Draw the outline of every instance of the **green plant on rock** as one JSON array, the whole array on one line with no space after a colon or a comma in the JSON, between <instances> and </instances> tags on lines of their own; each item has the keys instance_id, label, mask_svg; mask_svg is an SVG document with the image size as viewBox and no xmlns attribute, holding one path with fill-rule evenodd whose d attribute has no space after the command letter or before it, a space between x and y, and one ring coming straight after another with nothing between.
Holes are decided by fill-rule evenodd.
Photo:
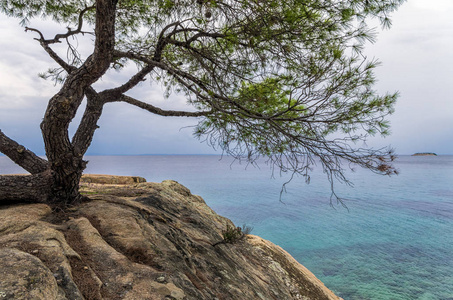
<instances>
[{"instance_id":1,"label":"green plant on rock","mask_svg":"<svg viewBox=\"0 0 453 300\"><path fill-rule=\"evenodd\" d=\"M214 244L213 246L215 246L222 243L224 244L237 242L238 241L245 237L246 235L250 234L253 229L253 227L248 226L244 224L242 227L237 227L231 226L227 223L226 229L222 230L222 234L223 240Z\"/></svg>"}]
</instances>

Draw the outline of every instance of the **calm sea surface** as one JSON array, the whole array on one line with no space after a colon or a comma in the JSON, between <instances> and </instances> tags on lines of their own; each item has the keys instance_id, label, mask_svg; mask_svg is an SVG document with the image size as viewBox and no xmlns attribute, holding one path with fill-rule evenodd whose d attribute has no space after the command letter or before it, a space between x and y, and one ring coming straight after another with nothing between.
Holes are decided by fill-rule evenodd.
<instances>
[{"instance_id":1,"label":"calm sea surface","mask_svg":"<svg viewBox=\"0 0 453 300\"><path fill-rule=\"evenodd\" d=\"M159 182L166 179L173 179L188 187L195 194L201 195L216 212L233 220L236 225L246 224L254 228L253 233L280 245L310 270L332 290L346 300L385 299L391 300L414 299L453 300L453 156L422 157L400 156L396 164L402 174L392 177L379 176L363 170L348 174L355 187L337 185L337 193L346 199L348 210L340 206L330 207L330 186L321 170L314 171L310 185L306 185L301 178L294 178L279 202L280 187L289 178L276 175L272 178L270 169L264 164L257 168L236 163L231 164L232 159L215 156L92 156L86 158L90 161L86 173L96 173L143 176L149 181ZM0 157L0 174L23 172L4 157Z\"/></svg>"}]
</instances>

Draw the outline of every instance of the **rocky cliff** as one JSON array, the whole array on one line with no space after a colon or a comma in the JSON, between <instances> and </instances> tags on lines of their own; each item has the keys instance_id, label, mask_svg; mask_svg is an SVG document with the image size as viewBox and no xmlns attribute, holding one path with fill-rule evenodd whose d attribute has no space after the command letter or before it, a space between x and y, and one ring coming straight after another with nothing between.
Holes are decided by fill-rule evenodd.
<instances>
[{"instance_id":1,"label":"rocky cliff","mask_svg":"<svg viewBox=\"0 0 453 300\"><path fill-rule=\"evenodd\" d=\"M82 182L82 191L93 200L64 212L53 211L45 204L12 205L0 207L0 299L168 299L219 299L339 299L310 272L279 247L257 236L240 234L229 236L229 230L238 233L230 220L218 215L206 205L202 198L191 194L188 189L174 181L165 181L161 183L138 183L126 185L100 184L98 178Z\"/></svg>"}]
</instances>

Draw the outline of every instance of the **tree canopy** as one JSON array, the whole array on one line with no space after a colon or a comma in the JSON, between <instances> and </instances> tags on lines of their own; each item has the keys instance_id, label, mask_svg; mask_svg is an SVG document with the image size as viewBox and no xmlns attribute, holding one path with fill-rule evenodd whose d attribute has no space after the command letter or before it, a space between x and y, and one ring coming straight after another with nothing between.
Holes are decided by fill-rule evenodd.
<instances>
[{"instance_id":1,"label":"tree canopy","mask_svg":"<svg viewBox=\"0 0 453 300\"><path fill-rule=\"evenodd\" d=\"M391 163L394 158L390 149L373 149L356 146L371 135L390 133L386 117L393 112L397 93L380 95L374 90L376 60L368 60L363 53L365 43L374 41L376 33L366 23L376 17L385 28L391 26L390 15L404 0L292 0L286 1L264 0L163 0L159 1L99 0L34 1L0 0L0 11L8 16L19 18L27 31L31 32L42 47L57 64L41 77L52 79L61 84L61 90L50 100L41 126L48 160L44 162L33 158L26 159L32 165L44 165L51 174L51 199L64 198L63 202L70 202L78 198L78 181L86 163L82 159L91 142L105 103L125 102L159 115L194 117L199 119L194 135L227 154L253 162L259 157L265 157L271 165L285 172L302 175L308 180L312 166L320 162L331 183L336 179L347 182L344 172L347 167L357 165L387 176L396 172ZM144 80L158 82L166 86L166 96L176 92L185 95L192 109L185 111L164 110L152 104L152 99L135 99L128 93ZM130 63L137 65L137 73L120 85L99 92L92 86L111 69L120 71ZM33 20L45 18L68 27L59 34L49 37L33 25ZM92 37L92 52L85 56L78 52L73 39L83 35ZM87 104L80 124L74 136L69 137L68 128L84 98ZM12 141L0 131L0 150L21 165L25 161L8 154ZM56 43L66 43L68 56L61 55L53 48ZM33 175L39 172L28 169Z\"/></svg>"}]
</instances>

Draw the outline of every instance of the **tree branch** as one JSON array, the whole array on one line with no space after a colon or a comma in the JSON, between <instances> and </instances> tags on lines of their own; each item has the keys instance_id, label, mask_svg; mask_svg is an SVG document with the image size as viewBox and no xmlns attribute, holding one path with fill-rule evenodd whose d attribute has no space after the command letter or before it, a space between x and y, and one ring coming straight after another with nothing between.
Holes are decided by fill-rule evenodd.
<instances>
[{"instance_id":1,"label":"tree branch","mask_svg":"<svg viewBox=\"0 0 453 300\"><path fill-rule=\"evenodd\" d=\"M167 116L190 117L197 117L204 116L208 115L212 113L212 111L188 112L186 111L183 111L163 110L157 107L147 103L138 100L126 95L121 95L121 97L117 100L116 101L128 103L148 111L155 114L163 116Z\"/></svg>"},{"instance_id":2,"label":"tree branch","mask_svg":"<svg viewBox=\"0 0 453 300\"><path fill-rule=\"evenodd\" d=\"M148 58L134 53L118 51L114 51L114 56L119 57L123 57L135 60L141 61L149 65L152 65L162 70L166 71L173 76L187 88L193 92L198 96L200 96L200 92L197 92L187 84L181 81L182 78L191 82L199 87L208 95L214 99L220 100L230 104L235 107L245 116L250 117L256 119L267 119L270 117L257 113L253 112L236 102L232 99L214 92L208 87L198 78L182 70L173 68L162 62L152 60ZM214 108L220 111L220 106L206 97L201 96Z\"/></svg>"},{"instance_id":3,"label":"tree branch","mask_svg":"<svg viewBox=\"0 0 453 300\"><path fill-rule=\"evenodd\" d=\"M182 22L178 21L170 24L163 28L163 29L159 35L154 54L150 61L157 62L161 62L162 54L166 45L170 43L175 45L179 45L177 41L170 37L181 32L192 31L196 31L197 33L185 42L180 42L186 46L196 40L200 37L209 37L216 38L225 36L217 33L209 33L201 31L197 29L190 28L176 29ZM127 82L121 86L109 91L122 94L129 90L135 86L140 82L144 80L145 76L152 72L156 66L153 64L147 63L147 65L135 75ZM125 57L132 58L130 55L123 52L115 51L115 55L117 55L120 57ZM165 34L170 27L175 27L169 34L165 36Z\"/></svg>"},{"instance_id":4,"label":"tree branch","mask_svg":"<svg viewBox=\"0 0 453 300\"><path fill-rule=\"evenodd\" d=\"M69 74L73 71L77 69L76 67L71 65L66 62L46 43L42 41L40 41L41 46L44 48L44 49L55 62L57 63Z\"/></svg>"},{"instance_id":5,"label":"tree branch","mask_svg":"<svg viewBox=\"0 0 453 300\"><path fill-rule=\"evenodd\" d=\"M43 172L49 168L48 162L45 160L39 157L31 151L27 149L13 140L8 137L0 130L0 151L7 156L14 162L30 173L35 174Z\"/></svg>"},{"instance_id":6,"label":"tree branch","mask_svg":"<svg viewBox=\"0 0 453 300\"><path fill-rule=\"evenodd\" d=\"M76 132L73 137L71 144L72 144L74 150L74 154L79 157L83 157L90 145L94 136L95 130L100 127L97 124L97 123L102 113L104 102L101 97L92 87L88 87L85 93L87 100L87 106L84 113Z\"/></svg>"},{"instance_id":7,"label":"tree branch","mask_svg":"<svg viewBox=\"0 0 453 300\"><path fill-rule=\"evenodd\" d=\"M148 64L136 74L127 82L118 88L112 89L109 91L118 94L123 94L134 87L140 82L144 80L145 76L152 72L156 65ZM170 28L174 26L175 28L169 35L169 36L173 35L176 29L176 28L180 23L179 21L170 24L165 27L161 32L159 36L158 41L156 45L156 50L153 56L152 61L160 61L162 56L163 51L168 42L167 41L168 38L164 36L165 32ZM114 53L120 53L119 51Z\"/></svg>"},{"instance_id":8,"label":"tree branch","mask_svg":"<svg viewBox=\"0 0 453 300\"><path fill-rule=\"evenodd\" d=\"M116 88L109 90L108 91L112 93L121 94L126 92L134 87L139 83L145 80L145 76L149 74L156 67L153 65L147 65L136 74L132 77L124 84Z\"/></svg>"},{"instance_id":9,"label":"tree branch","mask_svg":"<svg viewBox=\"0 0 453 300\"><path fill-rule=\"evenodd\" d=\"M37 29L28 27L25 28L25 31L31 31L39 33L40 38L35 40L38 40L43 48L55 62L61 66L68 74L77 69L76 67L68 63L57 54L48 44L59 43L62 38L66 39L71 36L81 33L83 34L82 30L83 22L83 15L88 11L95 8L95 6L90 6L81 11L79 15L78 22L78 26L76 30L72 30L68 27L68 32L65 34L58 34L52 39L46 40L42 32ZM69 48L72 49L69 43L68 41Z\"/></svg>"},{"instance_id":10,"label":"tree branch","mask_svg":"<svg viewBox=\"0 0 453 300\"><path fill-rule=\"evenodd\" d=\"M39 41L46 44L60 43L60 39L65 39L69 37L80 33L85 33L81 31L83 24L83 15L88 11L92 9L95 9L95 6L89 6L91 7L87 7L80 12L78 20L78 24L77 29L73 30L69 29L68 27L68 32L64 34L58 34L52 39L50 39L46 40L41 32L35 28L25 27L25 31L32 31L37 32L40 36L40 37Z\"/></svg>"},{"instance_id":11,"label":"tree branch","mask_svg":"<svg viewBox=\"0 0 453 300\"><path fill-rule=\"evenodd\" d=\"M117 57L122 57L140 61L146 63L146 64L154 66L166 71L173 75L178 75L183 77L186 78L204 89L206 89L206 88L203 83L200 79L195 77L181 70L175 69L174 69L170 67L164 63L157 61L155 61L146 57L130 52L114 51L114 55Z\"/></svg>"}]
</instances>

